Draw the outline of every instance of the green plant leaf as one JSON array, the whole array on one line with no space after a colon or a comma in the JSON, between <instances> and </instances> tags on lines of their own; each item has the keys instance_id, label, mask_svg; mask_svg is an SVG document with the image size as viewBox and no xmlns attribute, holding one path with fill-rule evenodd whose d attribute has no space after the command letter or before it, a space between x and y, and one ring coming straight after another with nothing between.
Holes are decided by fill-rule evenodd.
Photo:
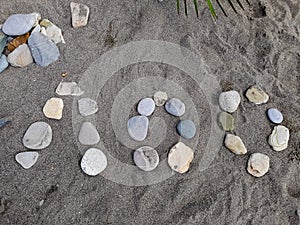
<instances>
[{"instance_id":1,"label":"green plant leaf","mask_svg":"<svg viewBox=\"0 0 300 225\"><path fill-rule=\"evenodd\" d=\"M180 13L180 0L176 0L177 4L177 11L179 15Z\"/></svg>"},{"instance_id":2,"label":"green plant leaf","mask_svg":"<svg viewBox=\"0 0 300 225\"><path fill-rule=\"evenodd\" d=\"M217 19L217 14L216 16L215 10L211 2L211 0L206 0L208 6L211 13L213 17L213 18Z\"/></svg>"},{"instance_id":3,"label":"green plant leaf","mask_svg":"<svg viewBox=\"0 0 300 225\"><path fill-rule=\"evenodd\" d=\"M197 0L194 0L194 4L195 10L197 17L198 19L199 17L199 13L198 9Z\"/></svg>"}]
</instances>

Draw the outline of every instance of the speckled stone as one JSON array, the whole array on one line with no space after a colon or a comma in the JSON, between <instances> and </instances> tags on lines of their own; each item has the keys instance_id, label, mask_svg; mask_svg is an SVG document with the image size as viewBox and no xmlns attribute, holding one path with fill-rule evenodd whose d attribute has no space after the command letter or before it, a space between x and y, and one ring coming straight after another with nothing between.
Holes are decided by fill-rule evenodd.
<instances>
[{"instance_id":1,"label":"speckled stone","mask_svg":"<svg viewBox=\"0 0 300 225\"><path fill-rule=\"evenodd\" d=\"M81 167L84 173L90 176L95 176L99 174L103 171L104 171L107 166L107 158L104 153L100 150L96 148L91 148L87 150L82 158L81 163Z\"/></svg>"},{"instance_id":2,"label":"speckled stone","mask_svg":"<svg viewBox=\"0 0 300 225\"><path fill-rule=\"evenodd\" d=\"M89 13L90 11L88 7L86 5L72 2L71 1L70 5L72 16L72 26L75 28L83 27L87 25L89 17Z\"/></svg>"},{"instance_id":3,"label":"speckled stone","mask_svg":"<svg viewBox=\"0 0 300 225\"><path fill-rule=\"evenodd\" d=\"M136 141L142 141L146 139L148 131L149 124L149 120L147 117L143 116L136 116L131 118L130 118L127 123L127 127L130 137Z\"/></svg>"},{"instance_id":4,"label":"speckled stone","mask_svg":"<svg viewBox=\"0 0 300 225\"><path fill-rule=\"evenodd\" d=\"M234 130L235 126L234 128L234 117L230 114L226 112L222 112L218 114L218 125L225 131L230 131Z\"/></svg>"},{"instance_id":5,"label":"speckled stone","mask_svg":"<svg viewBox=\"0 0 300 225\"><path fill-rule=\"evenodd\" d=\"M247 150L243 142L240 137L231 134L227 134L225 138L225 142L224 143L226 147L227 148L232 152L235 154L239 155L243 155L247 153Z\"/></svg>"},{"instance_id":6,"label":"speckled stone","mask_svg":"<svg viewBox=\"0 0 300 225\"><path fill-rule=\"evenodd\" d=\"M278 109L274 108L270 108L269 110L268 108L267 114L270 121L276 124L280 124L283 120L283 116L281 112Z\"/></svg>"},{"instance_id":7,"label":"speckled stone","mask_svg":"<svg viewBox=\"0 0 300 225\"><path fill-rule=\"evenodd\" d=\"M52 130L49 124L48 124L44 122L35 122L28 128L23 138L23 144L26 148L35 150L39 150L44 149L50 145L52 140Z\"/></svg>"},{"instance_id":8,"label":"speckled stone","mask_svg":"<svg viewBox=\"0 0 300 225\"><path fill-rule=\"evenodd\" d=\"M139 114L145 116L149 116L154 112L155 108L155 103L153 99L151 98L145 98L143 99L138 103L137 110Z\"/></svg>"},{"instance_id":9,"label":"speckled stone","mask_svg":"<svg viewBox=\"0 0 300 225\"><path fill-rule=\"evenodd\" d=\"M182 142L178 142L175 146L172 147L168 155L168 164L171 168L173 170L179 173L184 173L188 171L189 169L190 164L192 161L194 157L194 153L191 148L190 148L183 143Z\"/></svg>"},{"instance_id":10,"label":"speckled stone","mask_svg":"<svg viewBox=\"0 0 300 225\"><path fill-rule=\"evenodd\" d=\"M15 156L15 160L25 169L29 169L30 168L37 162L39 155L39 153L37 152L33 152L27 151L29 152L23 152L19 153Z\"/></svg>"},{"instance_id":11,"label":"speckled stone","mask_svg":"<svg viewBox=\"0 0 300 225\"><path fill-rule=\"evenodd\" d=\"M232 113L236 111L240 103L241 99L241 98L238 92L233 90L232 91L222 92L219 97L219 104L222 110L226 111L227 112Z\"/></svg>"},{"instance_id":12,"label":"speckled stone","mask_svg":"<svg viewBox=\"0 0 300 225\"><path fill-rule=\"evenodd\" d=\"M189 120L181 120L177 125L177 132L180 133L178 134L184 138L189 139L190 139L194 137L196 133L196 127L193 121Z\"/></svg>"},{"instance_id":13,"label":"speckled stone","mask_svg":"<svg viewBox=\"0 0 300 225\"><path fill-rule=\"evenodd\" d=\"M159 91L155 93L154 96L154 101L156 105L156 106L160 107L158 106L163 106L168 99L168 96L166 92Z\"/></svg>"},{"instance_id":14,"label":"speckled stone","mask_svg":"<svg viewBox=\"0 0 300 225\"><path fill-rule=\"evenodd\" d=\"M250 157L248 161L248 165L247 170L250 174L256 177L261 177L267 173L269 169L269 161L270 161L268 156L264 154L258 153L253 153Z\"/></svg>"},{"instance_id":15,"label":"speckled stone","mask_svg":"<svg viewBox=\"0 0 300 225\"><path fill-rule=\"evenodd\" d=\"M17 36L22 35L26 33L31 30L31 29L36 23L37 18L36 17L34 14L16 14L12 15L5 21L3 25L2 30L6 35L11 36Z\"/></svg>"},{"instance_id":16,"label":"speckled stone","mask_svg":"<svg viewBox=\"0 0 300 225\"><path fill-rule=\"evenodd\" d=\"M156 150L153 148L149 146L145 146L141 147L134 152L134 161L137 167L145 171L151 171L155 169L158 166L159 162L159 156Z\"/></svg>"},{"instance_id":17,"label":"speckled stone","mask_svg":"<svg viewBox=\"0 0 300 225\"><path fill-rule=\"evenodd\" d=\"M96 129L92 123L88 122L84 122L81 127L78 138L79 142L83 145L93 145L97 144L100 140L100 137Z\"/></svg>"},{"instance_id":18,"label":"speckled stone","mask_svg":"<svg viewBox=\"0 0 300 225\"><path fill-rule=\"evenodd\" d=\"M246 93L246 96L250 102L254 103L258 105L263 104L268 102L269 98L269 97L258 85L254 85L249 88Z\"/></svg>"},{"instance_id":19,"label":"speckled stone","mask_svg":"<svg viewBox=\"0 0 300 225\"><path fill-rule=\"evenodd\" d=\"M48 100L43 108L43 112L46 117L52 119L60 120L62 117L63 110L64 106L63 100L59 98L52 98Z\"/></svg>"},{"instance_id":20,"label":"speckled stone","mask_svg":"<svg viewBox=\"0 0 300 225\"><path fill-rule=\"evenodd\" d=\"M174 116L180 116L184 115L185 111L185 104L180 100L176 98L171 98L173 99L168 100L165 105L165 108L168 113Z\"/></svg>"}]
</instances>

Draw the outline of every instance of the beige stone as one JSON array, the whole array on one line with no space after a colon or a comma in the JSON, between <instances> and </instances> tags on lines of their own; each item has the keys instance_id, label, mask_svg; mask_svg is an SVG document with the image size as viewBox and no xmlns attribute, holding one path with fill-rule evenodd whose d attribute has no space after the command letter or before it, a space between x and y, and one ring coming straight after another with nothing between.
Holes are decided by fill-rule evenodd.
<instances>
[{"instance_id":1,"label":"beige stone","mask_svg":"<svg viewBox=\"0 0 300 225\"><path fill-rule=\"evenodd\" d=\"M250 102L252 102L258 105L261 104L267 103L269 99L269 97L259 86L255 85L247 89L246 96Z\"/></svg>"},{"instance_id":2,"label":"beige stone","mask_svg":"<svg viewBox=\"0 0 300 225\"><path fill-rule=\"evenodd\" d=\"M90 10L89 9L86 5L72 2L70 4L72 16L72 26L75 28L83 27L87 25L88 21L89 15Z\"/></svg>"},{"instance_id":3,"label":"beige stone","mask_svg":"<svg viewBox=\"0 0 300 225\"><path fill-rule=\"evenodd\" d=\"M243 142L240 137L231 134L227 134L225 138L225 144L226 148L227 148L232 152L238 155L242 155L247 153L247 150Z\"/></svg>"},{"instance_id":4,"label":"beige stone","mask_svg":"<svg viewBox=\"0 0 300 225\"><path fill-rule=\"evenodd\" d=\"M63 110L64 106L63 100L59 98L50 98L46 103L43 109L43 112L46 117L52 119L60 120L62 117Z\"/></svg>"},{"instance_id":5,"label":"beige stone","mask_svg":"<svg viewBox=\"0 0 300 225\"><path fill-rule=\"evenodd\" d=\"M270 161L268 156L264 154L260 153L253 153L250 157L248 161L248 165L247 170L250 174L256 177L260 177L264 175L268 172L269 168L269 161Z\"/></svg>"},{"instance_id":6,"label":"beige stone","mask_svg":"<svg viewBox=\"0 0 300 225\"><path fill-rule=\"evenodd\" d=\"M194 153L192 149L187 146L183 143L182 142L178 142L175 146L172 147L168 155L168 163L172 170L173 170L179 173L184 173L188 171L190 164L192 161L194 157Z\"/></svg>"}]
</instances>

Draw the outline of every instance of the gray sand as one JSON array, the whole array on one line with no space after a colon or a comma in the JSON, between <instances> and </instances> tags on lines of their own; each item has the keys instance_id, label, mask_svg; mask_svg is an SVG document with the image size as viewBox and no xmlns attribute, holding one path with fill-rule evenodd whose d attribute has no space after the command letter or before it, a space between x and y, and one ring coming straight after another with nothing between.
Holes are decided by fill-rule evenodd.
<instances>
[{"instance_id":1,"label":"gray sand","mask_svg":"<svg viewBox=\"0 0 300 225\"><path fill-rule=\"evenodd\" d=\"M145 1L122 0L102 1L93 0L84 1L91 9L90 19L87 27L75 30L71 26L70 1L54 0L24 1L1 1L0 24L10 15L16 13L40 12L43 18L48 18L63 30L66 44L59 44L61 55L58 61L44 69L33 64L23 69L11 68L0 74L0 116L11 116L14 122L0 130L0 225L61 224L179 224L278 225L299 224L300 198L300 155L299 151L300 127L299 113L300 77L300 8L298 0L251 0L252 6L242 15L237 15L230 11L230 17L224 18L218 8L220 18L215 24L204 4L200 5L200 19L196 18L191 7L189 17L176 15L175 1L167 0L159 4L156 0ZM203 92L190 77L178 69L159 63L142 63L126 67L108 81L97 99L99 110L96 120L96 125L104 144L112 156L124 163L133 165L132 150L123 146L115 136L110 121L110 112L115 98L125 85L139 77L158 76L177 82L191 97L198 111L200 141L195 152L195 158L188 173L181 175L177 174L158 184L137 187L124 185L113 182L100 175L92 178L84 175L79 165L83 153L78 150L77 139L72 127L72 115L73 97L64 97L65 107L61 121L48 120L43 116L42 108L47 99L55 96L55 89L62 79L61 73L67 71L69 75L63 80L78 82L86 70L100 55L117 46L140 40L162 40L178 44L191 50L202 59L210 74L214 75L224 91L233 88L242 94L251 85L258 83L270 96L269 103L258 107L251 104L243 96L241 105L234 115L236 119L236 132L245 142L249 153L244 156L236 156L221 146L215 159L207 170L200 172L198 166L202 153L210 134L210 112L208 103ZM14 161L15 153L25 151L21 140L28 126L32 123L39 120L48 122L53 128L53 141L49 148L41 151L37 164L27 171ZM270 107L278 107L285 116L283 124L291 130L289 148L281 152L273 152L266 139L273 129L264 112ZM271 163L270 170L263 178L254 178L247 173L246 166L249 154L259 152L269 155ZM165 119L168 132L163 143L156 149L163 160L168 150L178 139L175 128L177 121L159 110L156 115ZM218 92L212 99L217 100ZM134 105L130 111L134 115Z\"/></svg>"}]
</instances>

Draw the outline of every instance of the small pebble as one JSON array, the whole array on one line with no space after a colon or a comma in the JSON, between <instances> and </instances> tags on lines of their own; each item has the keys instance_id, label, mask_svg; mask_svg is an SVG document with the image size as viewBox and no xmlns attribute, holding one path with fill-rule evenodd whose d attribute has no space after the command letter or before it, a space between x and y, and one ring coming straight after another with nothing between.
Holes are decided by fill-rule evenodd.
<instances>
[{"instance_id":1,"label":"small pebble","mask_svg":"<svg viewBox=\"0 0 300 225\"><path fill-rule=\"evenodd\" d=\"M155 169L158 166L159 162L159 156L157 152L154 148L147 146L143 146L135 151L134 154L134 161L137 167L144 171L151 171Z\"/></svg>"},{"instance_id":2,"label":"small pebble","mask_svg":"<svg viewBox=\"0 0 300 225\"><path fill-rule=\"evenodd\" d=\"M155 103L153 99L149 98L145 98L143 99L138 103L137 110L138 111L140 115L147 116L149 116L154 112L155 108Z\"/></svg>"},{"instance_id":3,"label":"small pebble","mask_svg":"<svg viewBox=\"0 0 300 225\"><path fill-rule=\"evenodd\" d=\"M77 84L76 82L60 82L60 83L56 89L56 94L60 95L61 96L69 96L67 95L75 96L79 96L83 94L84 93Z\"/></svg>"},{"instance_id":4,"label":"small pebble","mask_svg":"<svg viewBox=\"0 0 300 225\"><path fill-rule=\"evenodd\" d=\"M100 150L96 148L91 148L87 150L82 158L81 163L81 167L84 173L90 176L95 176L99 174L103 171L104 171L107 166L107 158L104 153Z\"/></svg>"},{"instance_id":5,"label":"small pebble","mask_svg":"<svg viewBox=\"0 0 300 225\"><path fill-rule=\"evenodd\" d=\"M154 101L156 105L156 106L160 107L158 106L163 106L168 99L167 93L165 92L159 91L155 93L154 96Z\"/></svg>"},{"instance_id":6,"label":"small pebble","mask_svg":"<svg viewBox=\"0 0 300 225\"><path fill-rule=\"evenodd\" d=\"M190 148L183 143L181 141L171 148L171 149L168 155L168 163L172 170L173 170L179 173L184 173L188 171L189 169L190 164L192 161L194 157L194 153L191 148Z\"/></svg>"},{"instance_id":7,"label":"small pebble","mask_svg":"<svg viewBox=\"0 0 300 225\"><path fill-rule=\"evenodd\" d=\"M263 104L268 102L269 98L269 97L259 86L255 85L247 89L246 96L250 102L254 103L258 105Z\"/></svg>"},{"instance_id":8,"label":"small pebble","mask_svg":"<svg viewBox=\"0 0 300 225\"><path fill-rule=\"evenodd\" d=\"M234 128L234 117L230 114L226 112L222 112L218 114L218 123L221 128L225 131L230 131L234 130L235 126Z\"/></svg>"},{"instance_id":9,"label":"small pebble","mask_svg":"<svg viewBox=\"0 0 300 225\"><path fill-rule=\"evenodd\" d=\"M248 161L248 165L247 170L250 174L256 177L261 177L267 173L269 169L269 157L266 155L259 153L253 153L250 157Z\"/></svg>"},{"instance_id":10,"label":"small pebble","mask_svg":"<svg viewBox=\"0 0 300 225\"><path fill-rule=\"evenodd\" d=\"M89 98L83 98L79 100L78 99L78 103L79 113L83 116L87 116L95 114L98 110L97 102Z\"/></svg>"},{"instance_id":11,"label":"small pebble","mask_svg":"<svg viewBox=\"0 0 300 225\"><path fill-rule=\"evenodd\" d=\"M60 120L62 117L63 110L64 106L63 100L59 98L50 98L46 103L43 109L43 112L46 117L52 119Z\"/></svg>"},{"instance_id":12,"label":"small pebble","mask_svg":"<svg viewBox=\"0 0 300 225\"><path fill-rule=\"evenodd\" d=\"M0 128L4 127L5 126L10 123L11 123L11 119L10 119L6 117L2 118L0 120Z\"/></svg>"},{"instance_id":13,"label":"small pebble","mask_svg":"<svg viewBox=\"0 0 300 225\"><path fill-rule=\"evenodd\" d=\"M84 122L81 127L78 138L79 142L83 145L93 145L97 144L100 140L100 137L96 129L92 123L88 122Z\"/></svg>"},{"instance_id":14,"label":"small pebble","mask_svg":"<svg viewBox=\"0 0 300 225\"><path fill-rule=\"evenodd\" d=\"M269 136L268 143L272 146L273 150L277 151L281 151L286 149L288 146L289 138L290 136L289 129L284 126L280 125L276 126L275 126L273 130L271 135Z\"/></svg>"},{"instance_id":15,"label":"small pebble","mask_svg":"<svg viewBox=\"0 0 300 225\"><path fill-rule=\"evenodd\" d=\"M177 130L180 136L184 137L182 138L190 139L194 137L196 133L196 127L192 120L182 120L178 123L177 128Z\"/></svg>"},{"instance_id":16,"label":"small pebble","mask_svg":"<svg viewBox=\"0 0 300 225\"><path fill-rule=\"evenodd\" d=\"M44 149L49 146L52 140L52 130L49 124L48 124L44 122L36 122L32 124L31 124L29 128L27 130L23 138L23 144L26 148L35 150L39 150Z\"/></svg>"},{"instance_id":17,"label":"small pebble","mask_svg":"<svg viewBox=\"0 0 300 225\"><path fill-rule=\"evenodd\" d=\"M222 92L219 97L219 104L222 110L226 111L227 112L232 113L236 111L240 103L241 99L241 98L238 92L233 90L232 91Z\"/></svg>"},{"instance_id":18,"label":"small pebble","mask_svg":"<svg viewBox=\"0 0 300 225\"><path fill-rule=\"evenodd\" d=\"M32 14L13 14L15 15L11 15L4 23L2 27L2 30L6 35L11 36L17 36L22 35L26 33L31 30L31 29L36 23L36 19L37 21L36 15Z\"/></svg>"},{"instance_id":19,"label":"small pebble","mask_svg":"<svg viewBox=\"0 0 300 225\"><path fill-rule=\"evenodd\" d=\"M25 34L17 37L11 41L9 43L7 47L8 50L12 52L13 51L18 47L21 45L26 43L30 35L29 31L28 33Z\"/></svg>"},{"instance_id":20,"label":"small pebble","mask_svg":"<svg viewBox=\"0 0 300 225\"><path fill-rule=\"evenodd\" d=\"M225 144L226 148L227 148L232 152L238 155L243 155L247 153L247 150L243 142L240 137L231 134L227 134L225 138Z\"/></svg>"},{"instance_id":21,"label":"small pebble","mask_svg":"<svg viewBox=\"0 0 300 225\"><path fill-rule=\"evenodd\" d=\"M27 44L23 44L18 47L11 53L8 55L7 60L12 66L17 67L25 67L32 63L33 63L33 59L29 48L28 48Z\"/></svg>"},{"instance_id":22,"label":"small pebble","mask_svg":"<svg viewBox=\"0 0 300 225\"><path fill-rule=\"evenodd\" d=\"M171 98L173 99L168 100L165 105L165 108L168 113L174 116L182 116L185 112L185 104L180 100L176 98Z\"/></svg>"},{"instance_id":23,"label":"small pebble","mask_svg":"<svg viewBox=\"0 0 300 225\"><path fill-rule=\"evenodd\" d=\"M23 152L19 153L15 156L15 160L25 169L29 169L30 168L37 162L39 155L37 152L33 152L27 151L29 152Z\"/></svg>"},{"instance_id":24,"label":"small pebble","mask_svg":"<svg viewBox=\"0 0 300 225\"><path fill-rule=\"evenodd\" d=\"M46 28L46 32L47 34L46 36L56 44L58 43L62 43L65 44L65 41L63 37L61 29L54 24L50 21L46 19L43 19L40 24L42 26Z\"/></svg>"},{"instance_id":25,"label":"small pebble","mask_svg":"<svg viewBox=\"0 0 300 225\"><path fill-rule=\"evenodd\" d=\"M71 10L72 18L72 26L75 28L83 27L87 25L89 17L89 13L90 11L88 7L86 5L77 3L71 2L70 6Z\"/></svg>"},{"instance_id":26,"label":"small pebble","mask_svg":"<svg viewBox=\"0 0 300 225\"><path fill-rule=\"evenodd\" d=\"M136 141L142 141L146 139L148 131L149 124L149 120L147 117L143 116L136 116L131 118L130 118L127 123L127 127L130 137Z\"/></svg>"},{"instance_id":27,"label":"small pebble","mask_svg":"<svg viewBox=\"0 0 300 225\"><path fill-rule=\"evenodd\" d=\"M283 120L283 116L281 112L278 109L274 108L270 108L269 110L268 108L267 114L270 121L276 124L280 124Z\"/></svg>"},{"instance_id":28,"label":"small pebble","mask_svg":"<svg viewBox=\"0 0 300 225\"><path fill-rule=\"evenodd\" d=\"M0 60L0 73L4 71L9 65L7 61L7 59L5 55L1 55Z\"/></svg>"}]
</instances>

